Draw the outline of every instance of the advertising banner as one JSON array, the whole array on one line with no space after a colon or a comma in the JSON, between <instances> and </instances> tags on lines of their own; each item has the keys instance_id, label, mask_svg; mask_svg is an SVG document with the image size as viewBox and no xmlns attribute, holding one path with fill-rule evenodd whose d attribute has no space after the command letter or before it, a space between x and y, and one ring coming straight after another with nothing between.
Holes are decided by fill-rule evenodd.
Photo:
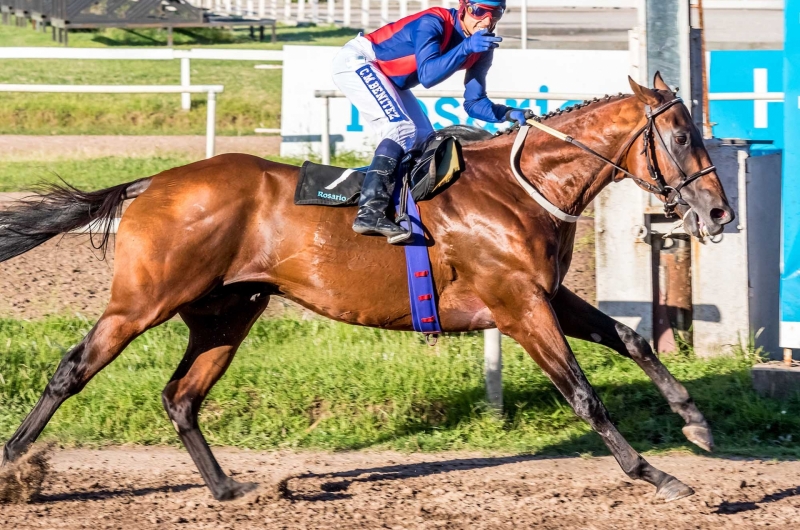
<instances>
[{"instance_id":1,"label":"advertising banner","mask_svg":"<svg viewBox=\"0 0 800 530\"><path fill-rule=\"evenodd\" d=\"M780 346L786 348L800 348L800 0L787 0L785 13L786 19L785 35L784 80L785 103L784 108L784 146L782 192L782 248L780 308L781 313L780 334Z\"/></svg>"},{"instance_id":2,"label":"advertising banner","mask_svg":"<svg viewBox=\"0 0 800 530\"><path fill-rule=\"evenodd\" d=\"M549 92L595 94L630 93L627 78L630 68L629 53L625 51L591 50L584 51L566 50L505 50L501 48L495 51L494 63L487 77L488 95L492 97L492 92ZM319 155L323 120L323 99L313 97L316 90L338 90L332 80L331 65L339 48L311 46L284 46L282 101L282 156L304 157L312 153ZM377 142L371 130L360 118L357 110L344 98L330 99L330 120L331 144L337 153L354 152L366 155L372 151ZM498 127L505 128L508 124L486 124L468 117L464 111L462 98L425 98L423 87L418 87L420 101L433 126L437 130L453 124L464 124L480 126L491 132L496 132ZM576 102L520 99L502 99L495 102L517 107L528 107L541 114ZM460 71L432 90L463 92L464 72Z\"/></svg>"}]
</instances>

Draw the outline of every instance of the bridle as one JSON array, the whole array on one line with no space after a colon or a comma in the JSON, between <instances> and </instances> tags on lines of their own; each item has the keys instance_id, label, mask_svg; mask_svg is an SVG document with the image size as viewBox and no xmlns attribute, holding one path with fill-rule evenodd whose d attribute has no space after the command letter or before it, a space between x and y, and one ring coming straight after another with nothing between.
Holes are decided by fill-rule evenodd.
<instances>
[{"instance_id":1,"label":"bridle","mask_svg":"<svg viewBox=\"0 0 800 530\"><path fill-rule=\"evenodd\" d=\"M716 167L712 165L687 176L667 146L655 122L657 117L673 106L683 102L681 98L675 98L653 109L650 105L645 105L645 115L648 121L625 144L615 162L604 156L577 140L543 124L536 118L529 119L520 128L511 153L511 164L513 172L518 181L535 200L548 211L559 219L569 222L575 222L580 217L567 214L545 199L520 173L518 165L518 154L531 125L553 136L576 146L613 167L612 179L621 171L645 190L664 198L664 212L667 217L672 217L678 205L689 206L680 194L682 189L701 177L716 171ZM648 172L654 184L646 181L620 166L622 161L638 138L643 135L643 152L646 158ZM673 165L681 173L681 182L673 187L668 184L658 166L654 138L657 138Z\"/></svg>"}]
</instances>

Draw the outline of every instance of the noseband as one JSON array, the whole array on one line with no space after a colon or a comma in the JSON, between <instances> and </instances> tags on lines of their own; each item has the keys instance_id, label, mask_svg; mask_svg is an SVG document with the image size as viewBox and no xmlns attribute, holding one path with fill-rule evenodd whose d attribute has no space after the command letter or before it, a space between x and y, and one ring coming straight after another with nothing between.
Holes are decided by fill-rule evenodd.
<instances>
[{"instance_id":1,"label":"noseband","mask_svg":"<svg viewBox=\"0 0 800 530\"><path fill-rule=\"evenodd\" d=\"M647 118L647 122L626 144L617 162L612 164L616 171L622 171L633 179L636 183L650 192L664 197L664 212L667 217L673 216L676 206L681 205L689 206L680 194L681 190L686 186L701 177L716 171L716 167L711 165L691 175L687 176L667 146L655 122L655 118L676 104L683 103L682 98L676 98L652 109L649 105L645 105L645 114ZM621 168L619 164L632 145L643 134L643 150L641 154L645 154L648 172L655 185L649 183ZM658 167L653 138L657 138L673 165L681 173L681 182L675 187L669 186Z\"/></svg>"},{"instance_id":2,"label":"noseband","mask_svg":"<svg viewBox=\"0 0 800 530\"><path fill-rule=\"evenodd\" d=\"M616 162L609 159L577 140L567 135L547 126L535 119L529 119L520 129L511 151L511 165L514 175L522 187L542 206L549 212L558 218L568 222L575 222L579 217L566 214L548 201L521 175L518 165L518 154L531 125L555 137L572 144L615 168L612 177L618 172L622 172L647 191L664 198L664 214L670 218L678 205L688 205L680 193L683 188L699 178L716 171L716 167L711 165L691 175L687 176L667 146L655 122L655 118L673 106L682 102L682 98L675 98L653 109L649 105L645 105L646 124L641 128L626 142ZM643 135L643 153L646 157L648 172L655 185L642 179L619 165L637 139ZM653 138L658 138L659 142L674 166L681 174L681 182L675 187L669 186L658 166Z\"/></svg>"}]
</instances>

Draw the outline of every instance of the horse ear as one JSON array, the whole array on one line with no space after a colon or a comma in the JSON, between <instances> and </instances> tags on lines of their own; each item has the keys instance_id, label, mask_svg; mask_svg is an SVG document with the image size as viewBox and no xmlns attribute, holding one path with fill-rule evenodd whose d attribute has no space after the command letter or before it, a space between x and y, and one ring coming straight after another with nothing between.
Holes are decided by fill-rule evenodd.
<instances>
[{"instance_id":1,"label":"horse ear","mask_svg":"<svg viewBox=\"0 0 800 530\"><path fill-rule=\"evenodd\" d=\"M654 76L654 88L658 90L662 90L672 92L671 87L665 83L659 71L657 71Z\"/></svg>"},{"instance_id":2,"label":"horse ear","mask_svg":"<svg viewBox=\"0 0 800 530\"><path fill-rule=\"evenodd\" d=\"M640 101L653 107L658 106L661 102L657 93L653 90L647 87L641 85L636 82L628 75L629 83L634 93Z\"/></svg>"}]
</instances>

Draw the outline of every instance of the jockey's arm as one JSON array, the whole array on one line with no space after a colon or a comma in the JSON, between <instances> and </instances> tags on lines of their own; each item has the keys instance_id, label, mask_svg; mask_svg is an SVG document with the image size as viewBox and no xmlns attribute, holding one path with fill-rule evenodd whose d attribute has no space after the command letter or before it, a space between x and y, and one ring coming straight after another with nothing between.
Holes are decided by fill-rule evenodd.
<instances>
[{"instance_id":1,"label":"jockey's arm","mask_svg":"<svg viewBox=\"0 0 800 530\"><path fill-rule=\"evenodd\" d=\"M486 77L493 58L493 49L482 54L481 58L467 71L465 77L464 108L470 117L487 122L497 123L506 121L506 116L511 108L505 105L495 104L488 98L486 90Z\"/></svg>"},{"instance_id":2,"label":"jockey's arm","mask_svg":"<svg viewBox=\"0 0 800 530\"><path fill-rule=\"evenodd\" d=\"M431 16L426 16L421 18L415 38L415 52L419 81L426 88L430 88L438 84L452 75L464 64L470 53L468 48L464 44L466 40L446 53L442 54L440 48L445 35L441 20Z\"/></svg>"}]
</instances>

